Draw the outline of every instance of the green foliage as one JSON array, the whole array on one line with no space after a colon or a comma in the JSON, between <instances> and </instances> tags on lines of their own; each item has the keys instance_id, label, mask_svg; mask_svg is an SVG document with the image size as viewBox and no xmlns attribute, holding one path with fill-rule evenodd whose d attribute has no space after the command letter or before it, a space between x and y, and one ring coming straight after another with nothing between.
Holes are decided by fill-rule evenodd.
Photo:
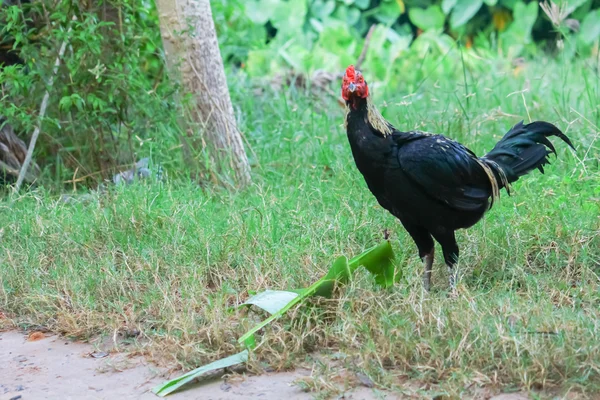
<instances>
[{"instance_id":1,"label":"green foliage","mask_svg":"<svg viewBox=\"0 0 600 400\"><path fill-rule=\"evenodd\" d=\"M533 39L548 43L548 47L554 48L559 38L554 32L549 17L539 11L538 3L519 0L426 0L412 1L390 0L297 0L252 0L247 2L239 1L238 7L244 10L246 20L263 29L261 35L249 35L253 37L264 36L266 40L252 42L251 49L239 57L250 76L255 77L280 73L289 69L309 74L319 69L339 71L358 58L363 44L362 39L370 26L375 24L383 40L371 41L366 63L374 72L377 79L393 85L387 64L394 63L401 57L412 61L430 51L429 57L444 56L459 43L465 44L480 55L502 55L512 58L537 52ZM591 0L572 0L563 8L571 18L579 19L582 29L577 33L566 27L564 18L557 30L573 39L573 51L588 54L597 43L600 32L597 27L599 9L593 9ZM229 7L234 7L235 0L229 0Z\"/></svg>"},{"instance_id":2,"label":"green foliage","mask_svg":"<svg viewBox=\"0 0 600 400\"><path fill-rule=\"evenodd\" d=\"M372 23L393 24L403 11L402 1L388 0L382 1L374 7L369 0L352 1L312 0L287 1L283 0L254 0L242 3L248 19L258 25L268 24L272 28L269 34L273 37L265 44L249 51L247 62L247 70L252 77L279 72L291 68L299 72L309 72L318 69L334 70L347 63L355 61L362 48L358 46L361 35L366 32Z\"/></svg>"},{"instance_id":3,"label":"green foliage","mask_svg":"<svg viewBox=\"0 0 600 400\"><path fill-rule=\"evenodd\" d=\"M525 45L531 42L531 34L533 26L537 19L539 6L535 1L527 4L520 2L515 3L513 10L514 20L506 30L500 33L498 39L504 54L512 58L517 57L522 51Z\"/></svg>"},{"instance_id":4,"label":"green foliage","mask_svg":"<svg viewBox=\"0 0 600 400\"><path fill-rule=\"evenodd\" d=\"M419 28L425 31L431 29L442 29L444 25L445 19L444 13L439 5L432 5L425 9L419 8L410 8L408 12L411 22Z\"/></svg>"},{"instance_id":5,"label":"green foliage","mask_svg":"<svg viewBox=\"0 0 600 400\"><path fill-rule=\"evenodd\" d=\"M42 0L18 7L5 5L0 8L0 50L14 49L25 64L4 66L0 71L3 99L0 111L25 139L38 123L40 104L61 44L66 41L68 45L50 94L49 108L42 124L42 136L36 151L36 161L46 168L45 182L94 185L126 165L146 156L185 174L187 163L182 162L180 119L186 115L186 106L173 100L179 88L165 79L158 18L154 2L145 0L107 0L98 4ZM287 76L289 72L311 74L319 69L337 73L357 60L365 45L364 35L375 26L362 67L369 72L372 86L416 87L435 65L436 71L450 72L460 65L472 71L484 71L495 58L511 59L524 55L537 55L542 45L565 58L588 57L597 54L600 34L600 9L590 0L570 0L559 18L539 11L538 3L519 0L225 0L211 2L222 54L228 69L241 69L240 79ZM580 21L578 32L573 21Z\"/></svg>"},{"instance_id":6,"label":"green foliage","mask_svg":"<svg viewBox=\"0 0 600 400\"><path fill-rule=\"evenodd\" d=\"M596 41L597 41L600 36L600 9L591 11L587 14L582 22L579 36L585 44L590 45Z\"/></svg>"},{"instance_id":7,"label":"green foliage","mask_svg":"<svg viewBox=\"0 0 600 400\"><path fill-rule=\"evenodd\" d=\"M19 133L30 134L37 123L40 104L60 48L64 41L68 44L50 92L50 101L41 129L42 135L36 148L36 160L46 167L47 176L61 186L66 182L92 184L110 176L119 168L147 156L155 156L158 162L177 162L179 155L170 155L168 149L178 146L178 134L175 121L176 107L170 96L175 88L164 80L160 33L154 2L116 0L86 8L83 4L62 1L54 5L44 1L0 8L0 34L17 52L24 63L0 69L0 82L4 96L0 115L4 115Z\"/></svg>"},{"instance_id":8,"label":"green foliage","mask_svg":"<svg viewBox=\"0 0 600 400\"><path fill-rule=\"evenodd\" d=\"M445 10L451 11L450 18L450 25L453 30L462 26L472 19L473 17L479 10L483 4L483 0L461 0L456 2L452 7L446 7Z\"/></svg>"}]
</instances>

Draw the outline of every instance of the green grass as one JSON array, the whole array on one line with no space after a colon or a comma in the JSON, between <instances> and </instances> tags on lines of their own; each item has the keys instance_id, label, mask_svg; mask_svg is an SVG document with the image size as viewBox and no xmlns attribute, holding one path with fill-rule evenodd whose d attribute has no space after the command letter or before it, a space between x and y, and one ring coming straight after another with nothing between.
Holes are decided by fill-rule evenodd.
<instances>
[{"instance_id":1,"label":"green grass","mask_svg":"<svg viewBox=\"0 0 600 400\"><path fill-rule=\"evenodd\" d=\"M482 156L514 123L529 117L557 123L576 144L577 156L556 140L559 156L543 175L535 171L514 185L514 196L504 195L480 224L458 234L461 251L459 297L448 298L446 270L439 258L434 267L432 293L424 294L421 284L422 267L414 244L397 221L377 205L354 165L342 126L343 110L328 95L318 98L294 89L257 98L252 89L231 79L233 101L241 108L241 126L251 146L254 185L236 194L215 188L201 188L175 180L168 183L117 188L88 202L64 204L57 195L40 190L0 202L0 309L18 326L42 325L66 335L81 338L140 330L141 335L134 339L149 356L162 363L178 363L188 369L238 351L236 340L257 320L230 308L245 301L249 291L306 287L321 277L334 259L341 254L352 256L381 241L384 229L389 228L403 278L390 292L379 288L365 271L331 300L317 300L311 307L296 309L263 331L250 367L258 372L266 363L278 369L291 368L313 353L336 354L339 366L316 368L315 374L332 378L345 369L364 372L382 388L401 390L407 379L418 383L425 394L443 393L460 397L482 385L506 390L522 388L594 393L600 388L600 295L597 275L600 270L600 186L598 129L600 94L598 74L585 64L561 64L538 59L517 76L501 62L491 62L467 76L471 96L466 100L460 64L454 77L431 74L414 95L406 90L422 82L407 82L406 87L371 89L384 114L401 129L418 129L443 133L462 142ZM332 387L319 385L316 378L310 386L327 395Z\"/></svg>"}]
</instances>

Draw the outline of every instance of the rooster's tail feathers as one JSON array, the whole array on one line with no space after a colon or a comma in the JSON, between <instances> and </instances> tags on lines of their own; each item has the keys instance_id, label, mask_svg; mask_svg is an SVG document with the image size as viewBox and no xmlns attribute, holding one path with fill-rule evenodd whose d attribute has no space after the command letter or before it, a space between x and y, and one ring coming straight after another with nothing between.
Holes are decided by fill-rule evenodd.
<instances>
[{"instance_id":1,"label":"rooster's tail feathers","mask_svg":"<svg viewBox=\"0 0 600 400\"><path fill-rule=\"evenodd\" d=\"M555 147L547 137L556 136L575 149L569 138L565 135L555 126L547 122L538 121L525 125L521 121L512 128L496 145L492 150L480 159L493 170L500 184L509 190L508 184L515 181L532 170L536 168L544 172L543 166L549 163L548 156L552 153L556 154Z\"/></svg>"}]
</instances>

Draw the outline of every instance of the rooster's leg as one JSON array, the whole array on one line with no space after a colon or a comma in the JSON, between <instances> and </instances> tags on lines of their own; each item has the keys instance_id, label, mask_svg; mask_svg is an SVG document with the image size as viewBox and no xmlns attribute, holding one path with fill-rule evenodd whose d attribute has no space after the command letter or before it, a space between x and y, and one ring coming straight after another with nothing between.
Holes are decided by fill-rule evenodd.
<instances>
[{"instance_id":1,"label":"rooster's leg","mask_svg":"<svg viewBox=\"0 0 600 400\"><path fill-rule=\"evenodd\" d=\"M449 271L449 283L452 291L456 290L456 270L454 267L458 261L459 253L458 245L457 245L454 232L453 232L442 235L434 235L435 239L439 242L442 248L444 259Z\"/></svg>"},{"instance_id":2,"label":"rooster's leg","mask_svg":"<svg viewBox=\"0 0 600 400\"><path fill-rule=\"evenodd\" d=\"M452 291L455 291L456 287L457 271L455 267L456 262L457 264L458 258L458 248L456 248L456 252L455 253L451 253L447 258L445 254L445 260L448 268L449 280L449 284Z\"/></svg>"},{"instance_id":3,"label":"rooster's leg","mask_svg":"<svg viewBox=\"0 0 600 400\"><path fill-rule=\"evenodd\" d=\"M410 223L404 220L400 219L401 222L416 244L419 252L419 256L425 263L425 271L423 277L423 283L425 290L429 291L430 287L431 273L434 255L434 242L432 237L428 230L423 227Z\"/></svg>"},{"instance_id":4,"label":"rooster's leg","mask_svg":"<svg viewBox=\"0 0 600 400\"><path fill-rule=\"evenodd\" d=\"M448 266L449 280L449 285L452 291L455 291L456 289L456 277L457 273L456 269L452 266Z\"/></svg>"},{"instance_id":5,"label":"rooster's leg","mask_svg":"<svg viewBox=\"0 0 600 400\"><path fill-rule=\"evenodd\" d=\"M426 291L430 291L431 281L432 268L434 259L434 247L432 247L430 253L427 254L423 257L422 258L425 264L425 270L423 274L423 285Z\"/></svg>"}]
</instances>

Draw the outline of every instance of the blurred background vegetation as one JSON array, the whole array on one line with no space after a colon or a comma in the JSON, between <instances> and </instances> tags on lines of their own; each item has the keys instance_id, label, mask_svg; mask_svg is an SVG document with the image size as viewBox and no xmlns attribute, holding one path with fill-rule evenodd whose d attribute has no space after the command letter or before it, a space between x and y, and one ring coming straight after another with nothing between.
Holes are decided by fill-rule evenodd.
<instances>
[{"instance_id":1,"label":"blurred background vegetation","mask_svg":"<svg viewBox=\"0 0 600 400\"><path fill-rule=\"evenodd\" d=\"M333 74L324 86L331 85L329 94L338 94L336 75L366 51L362 67L368 74L371 86L411 93L417 90L421 81L430 75L461 79L466 70L486 71L496 63L517 67L522 58L548 57L590 60L597 70L600 29L600 0L573 0L544 4L512 0L221 0L211 3L233 99L246 96L259 86L263 90L301 82L289 76L313 77L323 71ZM174 101L178 86L166 78L158 18L154 1L142 0L74 1L64 0L4 1L0 9L0 82L2 93L0 115L26 142L34 129L44 91L61 44L67 38L69 43L54 84L35 157L43 172L41 182L58 187L94 186L143 157L160 164L173 175L186 173L181 150L181 128L177 121L186 115L186 104ZM237 109L238 118L243 119L242 111ZM370 30L367 47L364 40Z\"/></svg>"}]
</instances>

